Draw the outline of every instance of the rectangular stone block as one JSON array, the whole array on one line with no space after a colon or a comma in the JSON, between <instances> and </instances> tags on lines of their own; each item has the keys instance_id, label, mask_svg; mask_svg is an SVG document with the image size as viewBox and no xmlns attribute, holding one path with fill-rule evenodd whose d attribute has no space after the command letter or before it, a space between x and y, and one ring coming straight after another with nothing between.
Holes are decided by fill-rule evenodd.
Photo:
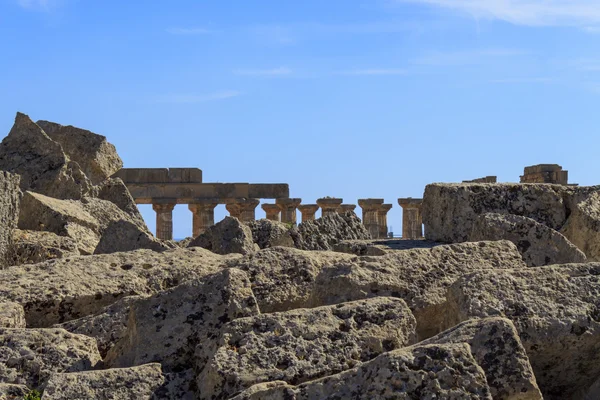
<instances>
[{"instance_id":1,"label":"rectangular stone block","mask_svg":"<svg viewBox=\"0 0 600 400\"><path fill-rule=\"evenodd\" d=\"M202 170L195 168L123 168L113 175L113 177L121 178L125 184L145 184L168 183L202 183Z\"/></svg>"}]
</instances>

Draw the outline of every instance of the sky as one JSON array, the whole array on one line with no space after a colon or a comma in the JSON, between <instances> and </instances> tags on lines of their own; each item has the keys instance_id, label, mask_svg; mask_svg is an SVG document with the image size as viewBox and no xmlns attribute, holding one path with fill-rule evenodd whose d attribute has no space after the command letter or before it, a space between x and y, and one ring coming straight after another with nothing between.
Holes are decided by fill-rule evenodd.
<instances>
[{"instance_id":1,"label":"sky","mask_svg":"<svg viewBox=\"0 0 600 400\"><path fill-rule=\"evenodd\" d=\"M402 215L398 197L421 197L426 184L434 182L456 182L495 174L500 182L517 182L525 166L553 162L569 171L570 182L586 185L599 184L598 149L600 145L600 3L596 0L263 0L248 1L206 0L141 1L91 0L0 0L0 138L8 133L18 110L36 120L43 119L84 128L106 136L116 147L126 167L197 167L203 170L205 182L289 183L291 197L298 197L308 204L324 196L342 197L345 203L356 203L358 198L383 198L394 206L388 215L388 225L399 235ZM191 235L192 215L184 204L174 210L174 237L181 238ZM150 229L155 229L155 215L150 206L140 207ZM216 208L216 221L227 215L223 205ZM264 210L257 208L257 218L264 218Z\"/></svg>"}]
</instances>

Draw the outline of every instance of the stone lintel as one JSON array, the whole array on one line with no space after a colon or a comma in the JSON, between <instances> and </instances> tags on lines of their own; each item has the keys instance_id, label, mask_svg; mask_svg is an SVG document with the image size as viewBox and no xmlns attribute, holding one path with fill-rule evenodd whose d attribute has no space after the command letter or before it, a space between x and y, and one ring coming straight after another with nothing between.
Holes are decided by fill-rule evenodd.
<instances>
[{"instance_id":1,"label":"stone lintel","mask_svg":"<svg viewBox=\"0 0 600 400\"><path fill-rule=\"evenodd\" d=\"M497 183L497 176L486 176L484 177L471 180L464 180L461 182L466 183Z\"/></svg>"},{"instance_id":2,"label":"stone lintel","mask_svg":"<svg viewBox=\"0 0 600 400\"><path fill-rule=\"evenodd\" d=\"M131 183L144 184L169 183L202 183L202 170L195 168L124 168L114 173L113 177L121 178L126 185Z\"/></svg>"}]
</instances>

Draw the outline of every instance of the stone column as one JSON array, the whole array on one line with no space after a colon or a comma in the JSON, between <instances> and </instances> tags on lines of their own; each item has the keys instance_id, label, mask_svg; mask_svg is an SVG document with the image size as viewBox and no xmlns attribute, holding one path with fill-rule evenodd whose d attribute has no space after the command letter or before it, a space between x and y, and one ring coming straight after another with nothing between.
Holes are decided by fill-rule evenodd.
<instances>
[{"instance_id":1,"label":"stone column","mask_svg":"<svg viewBox=\"0 0 600 400\"><path fill-rule=\"evenodd\" d=\"M371 234L372 239L378 239L380 231L379 224L379 218L378 213L383 203L384 199L359 199L358 202L359 205L362 209L362 220L363 224Z\"/></svg>"},{"instance_id":2,"label":"stone column","mask_svg":"<svg viewBox=\"0 0 600 400\"><path fill-rule=\"evenodd\" d=\"M321 208L322 212L321 216L323 217L327 215L337 214L336 213L343 201L343 199L339 198L332 198L329 197L317 199L317 205Z\"/></svg>"},{"instance_id":3,"label":"stone column","mask_svg":"<svg viewBox=\"0 0 600 400\"><path fill-rule=\"evenodd\" d=\"M173 240L173 229L172 212L175 206L175 203L167 203L163 204L153 204L152 207L156 214L156 237L160 239L169 240Z\"/></svg>"},{"instance_id":4,"label":"stone column","mask_svg":"<svg viewBox=\"0 0 600 400\"><path fill-rule=\"evenodd\" d=\"M344 214L348 211L353 211L356 209L356 205L352 204L341 204L338 210L338 213L343 214Z\"/></svg>"},{"instance_id":5,"label":"stone column","mask_svg":"<svg viewBox=\"0 0 600 400\"><path fill-rule=\"evenodd\" d=\"M261 208L265 211L267 219L273 221L279 221L280 219L279 215L280 213L280 209L278 205L276 204L262 204Z\"/></svg>"},{"instance_id":6,"label":"stone column","mask_svg":"<svg viewBox=\"0 0 600 400\"><path fill-rule=\"evenodd\" d=\"M297 207L297 209L301 212L302 218L302 222L315 220L315 215L319 207L317 204L305 204Z\"/></svg>"},{"instance_id":7,"label":"stone column","mask_svg":"<svg viewBox=\"0 0 600 400\"><path fill-rule=\"evenodd\" d=\"M379 210L378 212L379 228L380 228L379 235L380 238L387 238L388 234L388 232L387 215L389 211L394 206L391 204L383 204Z\"/></svg>"},{"instance_id":8,"label":"stone column","mask_svg":"<svg viewBox=\"0 0 600 400\"><path fill-rule=\"evenodd\" d=\"M259 205L260 201L257 199L244 199L240 201L241 211L241 215L240 220L244 222L248 222L255 221L255 208Z\"/></svg>"},{"instance_id":9,"label":"stone column","mask_svg":"<svg viewBox=\"0 0 600 400\"><path fill-rule=\"evenodd\" d=\"M401 198L397 200L399 204L403 209L402 228L402 239L412 239L410 240L420 239L423 237L422 228L422 199L408 198Z\"/></svg>"},{"instance_id":10,"label":"stone column","mask_svg":"<svg viewBox=\"0 0 600 400\"><path fill-rule=\"evenodd\" d=\"M242 209L241 204L236 201L237 202L232 202L226 203L226 209L229 213L231 217L235 217L236 218L241 219L241 217Z\"/></svg>"},{"instance_id":11,"label":"stone column","mask_svg":"<svg viewBox=\"0 0 600 400\"><path fill-rule=\"evenodd\" d=\"M198 203L188 204L188 209L192 212L193 216L193 232L192 234L194 238L198 236L208 229L210 226L214 225L214 211L215 207L219 204L217 201L203 201Z\"/></svg>"},{"instance_id":12,"label":"stone column","mask_svg":"<svg viewBox=\"0 0 600 400\"><path fill-rule=\"evenodd\" d=\"M296 210L298 206L302 203L300 198L280 198L276 199L276 203L281 211L281 222L286 223L290 223L297 224L297 219Z\"/></svg>"}]
</instances>

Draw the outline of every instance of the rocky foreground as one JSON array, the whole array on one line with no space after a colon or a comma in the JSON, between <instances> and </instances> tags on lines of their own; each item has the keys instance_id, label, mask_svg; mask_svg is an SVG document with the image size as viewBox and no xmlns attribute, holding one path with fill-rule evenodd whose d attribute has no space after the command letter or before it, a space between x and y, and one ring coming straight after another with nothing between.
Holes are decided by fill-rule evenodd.
<instances>
[{"instance_id":1,"label":"rocky foreground","mask_svg":"<svg viewBox=\"0 0 600 400\"><path fill-rule=\"evenodd\" d=\"M423 210L427 241L373 241L354 213L329 216L294 227L266 220L245 224L229 216L199 236L181 243L157 240L147 228L123 182L110 177L123 166L115 149L104 137L85 130L44 121L33 122L25 114L18 114L13 129L0 145L0 385L0 399L454 399L532 400L537 399L599 399L600 395L600 265L600 189L538 184L431 184L425 190Z\"/></svg>"}]
</instances>

